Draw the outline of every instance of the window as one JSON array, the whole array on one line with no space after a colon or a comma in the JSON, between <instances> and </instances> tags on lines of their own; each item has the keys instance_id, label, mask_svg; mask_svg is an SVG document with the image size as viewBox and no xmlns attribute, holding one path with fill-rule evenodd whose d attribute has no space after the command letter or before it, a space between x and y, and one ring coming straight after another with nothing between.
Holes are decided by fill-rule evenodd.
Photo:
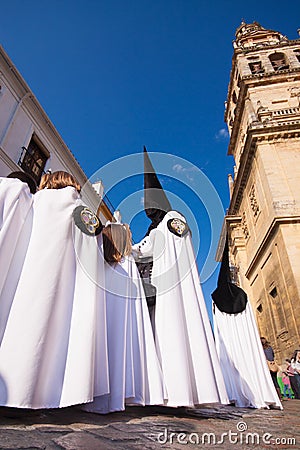
<instances>
[{"instance_id":1,"label":"window","mask_svg":"<svg viewBox=\"0 0 300 450\"><path fill-rule=\"evenodd\" d=\"M23 150L20 158L18 163L23 170L30 175L36 180L37 184L39 184L42 174L43 176L45 166L48 158L48 156L39 143L35 137L33 137L30 142L27 148L22 147Z\"/></svg>"},{"instance_id":2,"label":"window","mask_svg":"<svg viewBox=\"0 0 300 450\"><path fill-rule=\"evenodd\" d=\"M271 63L275 71L281 71L279 70L289 69L289 65L288 64L284 53L274 53L269 56L269 58Z\"/></svg>"},{"instance_id":3,"label":"window","mask_svg":"<svg viewBox=\"0 0 300 450\"><path fill-rule=\"evenodd\" d=\"M256 302L256 319L259 330L262 336L268 333L263 332L264 326L265 310L264 312L263 304L262 300L259 298Z\"/></svg>"},{"instance_id":4,"label":"window","mask_svg":"<svg viewBox=\"0 0 300 450\"><path fill-rule=\"evenodd\" d=\"M262 67L261 61L257 61L249 63L249 66L252 74L259 74L264 73L264 69Z\"/></svg>"},{"instance_id":5,"label":"window","mask_svg":"<svg viewBox=\"0 0 300 450\"><path fill-rule=\"evenodd\" d=\"M296 58L297 58L299 63L300 63L300 49L296 49L298 50L294 50Z\"/></svg>"},{"instance_id":6,"label":"window","mask_svg":"<svg viewBox=\"0 0 300 450\"><path fill-rule=\"evenodd\" d=\"M257 307L257 311L260 315L262 313L263 309L262 303L261 305L260 303Z\"/></svg>"},{"instance_id":7,"label":"window","mask_svg":"<svg viewBox=\"0 0 300 450\"><path fill-rule=\"evenodd\" d=\"M283 332L286 328L286 323L285 316L281 299L278 291L276 287L273 287L269 292L269 294L272 300L270 306L271 306L272 314L276 331L277 335L278 335Z\"/></svg>"}]
</instances>

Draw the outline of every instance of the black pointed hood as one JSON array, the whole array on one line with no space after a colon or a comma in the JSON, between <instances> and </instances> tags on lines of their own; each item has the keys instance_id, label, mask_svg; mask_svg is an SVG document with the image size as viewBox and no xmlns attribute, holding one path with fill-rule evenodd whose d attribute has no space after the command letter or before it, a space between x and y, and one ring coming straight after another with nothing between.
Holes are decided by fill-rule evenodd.
<instances>
[{"instance_id":1,"label":"black pointed hood","mask_svg":"<svg viewBox=\"0 0 300 450\"><path fill-rule=\"evenodd\" d=\"M217 288L211 295L214 302L220 311L229 314L236 314L241 312L245 310L247 302L247 295L243 289L231 282L231 278L229 262L229 256L228 235L227 235L218 279Z\"/></svg>"},{"instance_id":2,"label":"black pointed hood","mask_svg":"<svg viewBox=\"0 0 300 450\"><path fill-rule=\"evenodd\" d=\"M171 206L159 180L157 176L153 167L146 149L144 146L144 209L147 215L152 222L148 230L147 234L160 223L163 218L168 211L172 210Z\"/></svg>"}]
</instances>

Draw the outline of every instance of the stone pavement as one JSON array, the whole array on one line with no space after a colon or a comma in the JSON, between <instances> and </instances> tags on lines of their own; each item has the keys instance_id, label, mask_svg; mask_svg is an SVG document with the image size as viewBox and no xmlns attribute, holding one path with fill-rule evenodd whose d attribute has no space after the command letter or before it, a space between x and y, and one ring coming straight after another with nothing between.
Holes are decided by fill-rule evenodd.
<instances>
[{"instance_id":1,"label":"stone pavement","mask_svg":"<svg viewBox=\"0 0 300 450\"><path fill-rule=\"evenodd\" d=\"M223 450L236 449L242 450L257 449L300 449L300 400L283 401L284 410L258 410L237 408L230 406L209 405L195 410L181 408L177 409L158 407L129 407L123 412L101 415L82 412L79 407L73 407L54 410L23 410L0 407L0 449L11 450L32 450L36 449L55 450L121 450L142 449L146 450L211 448Z\"/></svg>"}]
</instances>

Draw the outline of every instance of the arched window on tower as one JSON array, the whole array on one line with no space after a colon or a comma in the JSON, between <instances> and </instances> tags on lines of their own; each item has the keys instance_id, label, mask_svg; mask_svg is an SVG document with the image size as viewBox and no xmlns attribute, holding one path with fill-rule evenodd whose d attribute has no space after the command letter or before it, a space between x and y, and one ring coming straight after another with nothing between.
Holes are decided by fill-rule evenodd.
<instances>
[{"instance_id":1,"label":"arched window on tower","mask_svg":"<svg viewBox=\"0 0 300 450\"><path fill-rule=\"evenodd\" d=\"M283 70L285 69L289 69L289 65L287 61L287 59L284 53L278 53L276 52L270 55L269 54L269 58L274 70L277 71Z\"/></svg>"},{"instance_id":2,"label":"arched window on tower","mask_svg":"<svg viewBox=\"0 0 300 450\"><path fill-rule=\"evenodd\" d=\"M232 100L235 105L237 102L237 96L235 91L233 91Z\"/></svg>"},{"instance_id":3,"label":"arched window on tower","mask_svg":"<svg viewBox=\"0 0 300 450\"><path fill-rule=\"evenodd\" d=\"M262 67L261 61L257 61L249 63L249 66L252 74L260 74L264 73L264 69Z\"/></svg>"}]
</instances>

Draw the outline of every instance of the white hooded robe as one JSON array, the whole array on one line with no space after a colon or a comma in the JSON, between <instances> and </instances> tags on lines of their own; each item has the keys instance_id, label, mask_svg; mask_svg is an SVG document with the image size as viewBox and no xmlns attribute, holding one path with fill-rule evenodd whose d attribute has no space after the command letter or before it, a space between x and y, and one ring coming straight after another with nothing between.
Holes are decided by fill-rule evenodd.
<instances>
[{"instance_id":1,"label":"white hooded robe","mask_svg":"<svg viewBox=\"0 0 300 450\"><path fill-rule=\"evenodd\" d=\"M145 256L153 255L152 284L157 287L156 303L154 316L155 342L162 369L168 396L167 406L177 407L182 406L192 407L196 405L207 403L228 403L228 398L217 354L206 307L202 292L191 239L190 232L182 236L177 236L168 229L168 220L177 219L186 223L185 219L180 213L170 210L159 224L147 237L133 248Z\"/></svg>"},{"instance_id":2,"label":"white hooded robe","mask_svg":"<svg viewBox=\"0 0 300 450\"><path fill-rule=\"evenodd\" d=\"M44 189L35 194L32 208L33 216L32 228L24 262L3 335L0 351L0 405L13 407L32 408L52 408L68 406L90 401L96 396L109 392L107 351L103 270L103 259L98 249L96 237L85 234L75 225L72 215L74 208L82 203L77 192L72 186L61 189Z\"/></svg>"},{"instance_id":3,"label":"white hooded robe","mask_svg":"<svg viewBox=\"0 0 300 450\"><path fill-rule=\"evenodd\" d=\"M166 396L161 370L156 352L149 314L141 280L133 257L131 255L122 258L121 262L114 265L105 264L106 308L107 334L110 390L109 394L95 398L93 402L84 406L84 410L104 414L111 412L124 410L126 405L162 405Z\"/></svg>"},{"instance_id":4,"label":"white hooded robe","mask_svg":"<svg viewBox=\"0 0 300 450\"><path fill-rule=\"evenodd\" d=\"M279 399L267 365L266 358L261 343L257 327L250 303L248 300L245 310L236 314L229 314L222 312L215 306L214 311L214 325L216 344L222 370L229 398L237 407L267 408L272 405L283 408Z\"/></svg>"}]
</instances>

